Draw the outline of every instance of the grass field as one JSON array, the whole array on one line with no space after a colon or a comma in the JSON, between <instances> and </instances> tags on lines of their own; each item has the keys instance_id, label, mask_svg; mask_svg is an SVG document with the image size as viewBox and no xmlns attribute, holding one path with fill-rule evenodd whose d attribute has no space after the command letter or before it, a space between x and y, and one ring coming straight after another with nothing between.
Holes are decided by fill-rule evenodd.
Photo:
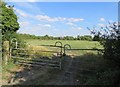
<instances>
[{"instance_id":1,"label":"grass field","mask_svg":"<svg viewBox=\"0 0 120 87\"><path fill-rule=\"evenodd\" d=\"M4 66L2 72L4 72L4 75L2 76L4 84L7 84L7 82L11 75L15 73L12 72L17 72L26 80L22 83L19 84L30 84L34 85L35 84L39 85L48 84L56 84L60 85L63 84L63 79L65 83L65 84L69 84L72 82L74 83L72 84L89 85L109 85L114 84L114 78L116 78L115 74L116 75L118 75L120 71L116 69L118 68L116 67L111 67L111 63L110 63L105 59L104 59L102 55L95 55L93 51L87 51L88 50L82 51L78 50L74 51L68 51L66 52L74 55L68 55L63 57L62 60L62 70L58 70L53 68L48 69L46 68L40 68L38 69L37 67L29 68L29 72L27 71L28 69L27 67L23 67L17 66L11 62L8 65ZM64 44L69 44L74 49L79 49L83 48L83 49L104 48L96 41L75 41L63 40L59 40ZM32 50L33 49L37 50L41 49L40 45L54 45L57 40L40 40L30 39L26 39L25 42L26 42L32 46L33 47L28 48L28 50ZM45 46L46 47L41 50L51 50L58 51L58 48L47 49L50 48ZM19 77L15 80L19 82L20 77L19 79ZM66 72L69 72L67 76L66 73ZM39 50L38 53L40 53ZM17 71L20 70L22 71ZM92 52L92 54L90 53Z\"/></svg>"},{"instance_id":2,"label":"grass field","mask_svg":"<svg viewBox=\"0 0 120 87\"><path fill-rule=\"evenodd\" d=\"M74 41L69 40L71 41L67 40L33 40L29 39L24 41L26 41L26 42L32 45L53 45L56 43L54 42L60 41L64 44L62 45L67 44L71 45L72 48L96 48L94 47L98 48L102 48L102 46L100 45L98 41L76 41L72 40Z\"/></svg>"},{"instance_id":3,"label":"grass field","mask_svg":"<svg viewBox=\"0 0 120 87\"><path fill-rule=\"evenodd\" d=\"M56 44L54 43L58 41L62 42L63 46L66 44L69 44L70 45L72 49L91 49L96 48L100 49L103 48L98 41L77 41L79 40L76 41L72 40L74 41L68 40L35 40L27 39L29 40L24 40L31 45L39 46L40 45L52 45ZM89 52L96 53L98 52L96 51L92 51L86 50L88 51L81 50L83 51L79 50L72 50L74 51L69 50L68 52L67 50L67 53L72 54L78 55L82 55ZM50 50L59 51L61 50L57 48L50 48L50 49ZM48 49L49 49L49 47L47 47Z\"/></svg>"}]
</instances>

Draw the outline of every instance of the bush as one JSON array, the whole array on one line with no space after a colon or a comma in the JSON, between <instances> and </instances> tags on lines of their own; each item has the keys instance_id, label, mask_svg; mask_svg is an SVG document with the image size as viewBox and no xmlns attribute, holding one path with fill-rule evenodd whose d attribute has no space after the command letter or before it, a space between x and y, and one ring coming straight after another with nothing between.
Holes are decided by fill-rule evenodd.
<instances>
[{"instance_id":1,"label":"bush","mask_svg":"<svg viewBox=\"0 0 120 87\"><path fill-rule=\"evenodd\" d=\"M120 67L120 24L118 24L116 22L112 23L109 23L109 26L103 27L101 27L101 30L104 30L100 32L100 31L91 30L91 33L97 36L100 36L101 39L100 42L103 46L104 48L104 58L108 59L114 63L118 66Z\"/></svg>"}]
</instances>

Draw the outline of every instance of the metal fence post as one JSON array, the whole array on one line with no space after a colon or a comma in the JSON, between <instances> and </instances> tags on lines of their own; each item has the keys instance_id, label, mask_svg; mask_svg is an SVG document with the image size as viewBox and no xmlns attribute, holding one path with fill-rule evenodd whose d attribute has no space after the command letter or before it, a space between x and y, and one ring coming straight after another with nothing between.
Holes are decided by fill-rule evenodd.
<instances>
[{"instance_id":1,"label":"metal fence post","mask_svg":"<svg viewBox=\"0 0 120 87\"><path fill-rule=\"evenodd\" d=\"M10 51L9 56L10 54L10 58L11 60L12 53L12 49L13 49L12 45L15 40L15 47L17 50L18 44L17 39L16 38L12 38L10 44ZM14 58L14 63L16 61Z\"/></svg>"},{"instance_id":2,"label":"metal fence post","mask_svg":"<svg viewBox=\"0 0 120 87\"><path fill-rule=\"evenodd\" d=\"M61 45L61 56L62 54L62 42L58 41L55 43L55 47L58 43Z\"/></svg>"},{"instance_id":3,"label":"metal fence post","mask_svg":"<svg viewBox=\"0 0 120 87\"><path fill-rule=\"evenodd\" d=\"M66 55L66 51L65 51L67 46L68 47L71 49L71 46L69 44L65 44L64 47L64 51L63 55L65 56Z\"/></svg>"}]
</instances>

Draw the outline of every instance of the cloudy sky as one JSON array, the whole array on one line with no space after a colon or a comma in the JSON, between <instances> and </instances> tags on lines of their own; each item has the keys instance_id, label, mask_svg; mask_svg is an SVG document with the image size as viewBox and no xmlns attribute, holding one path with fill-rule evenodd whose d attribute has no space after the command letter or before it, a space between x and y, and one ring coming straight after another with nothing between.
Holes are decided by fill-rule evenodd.
<instances>
[{"instance_id":1,"label":"cloudy sky","mask_svg":"<svg viewBox=\"0 0 120 87\"><path fill-rule=\"evenodd\" d=\"M117 21L118 19L118 3L116 2L34 2L36 0L31 0L32 2L8 2L9 5L13 5L15 6L14 8L15 12L19 18L20 28L18 32L21 33L26 33L30 34L39 35L39 36L49 34L47 35L58 36L64 36L68 35L70 36L85 35L89 35L90 33L90 31L85 27L90 27L91 29L94 25L99 28L99 27L103 26L108 25L108 21L111 22Z\"/></svg>"}]
</instances>

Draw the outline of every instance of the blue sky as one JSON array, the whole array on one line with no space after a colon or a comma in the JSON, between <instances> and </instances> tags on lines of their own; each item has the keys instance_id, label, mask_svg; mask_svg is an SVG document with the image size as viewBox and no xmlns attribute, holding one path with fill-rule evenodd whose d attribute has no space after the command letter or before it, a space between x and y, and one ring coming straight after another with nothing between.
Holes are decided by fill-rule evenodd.
<instances>
[{"instance_id":1,"label":"blue sky","mask_svg":"<svg viewBox=\"0 0 120 87\"><path fill-rule=\"evenodd\" d=\"M66 36L66 35L70 36L85 35L89 35L90 33L90 32L86 27L94 28L93 27L94 25L98 28L102 26L108 25L108 21L111 22L117 21L118 19L118 3L116 2L8 2L9 5L15 5L15 12L19 18L20 28L18 32L21 33L26 33L30 34L39 35L39 36L49 34L47 35L58 36Z\"/></svg>"}]
</instances>

